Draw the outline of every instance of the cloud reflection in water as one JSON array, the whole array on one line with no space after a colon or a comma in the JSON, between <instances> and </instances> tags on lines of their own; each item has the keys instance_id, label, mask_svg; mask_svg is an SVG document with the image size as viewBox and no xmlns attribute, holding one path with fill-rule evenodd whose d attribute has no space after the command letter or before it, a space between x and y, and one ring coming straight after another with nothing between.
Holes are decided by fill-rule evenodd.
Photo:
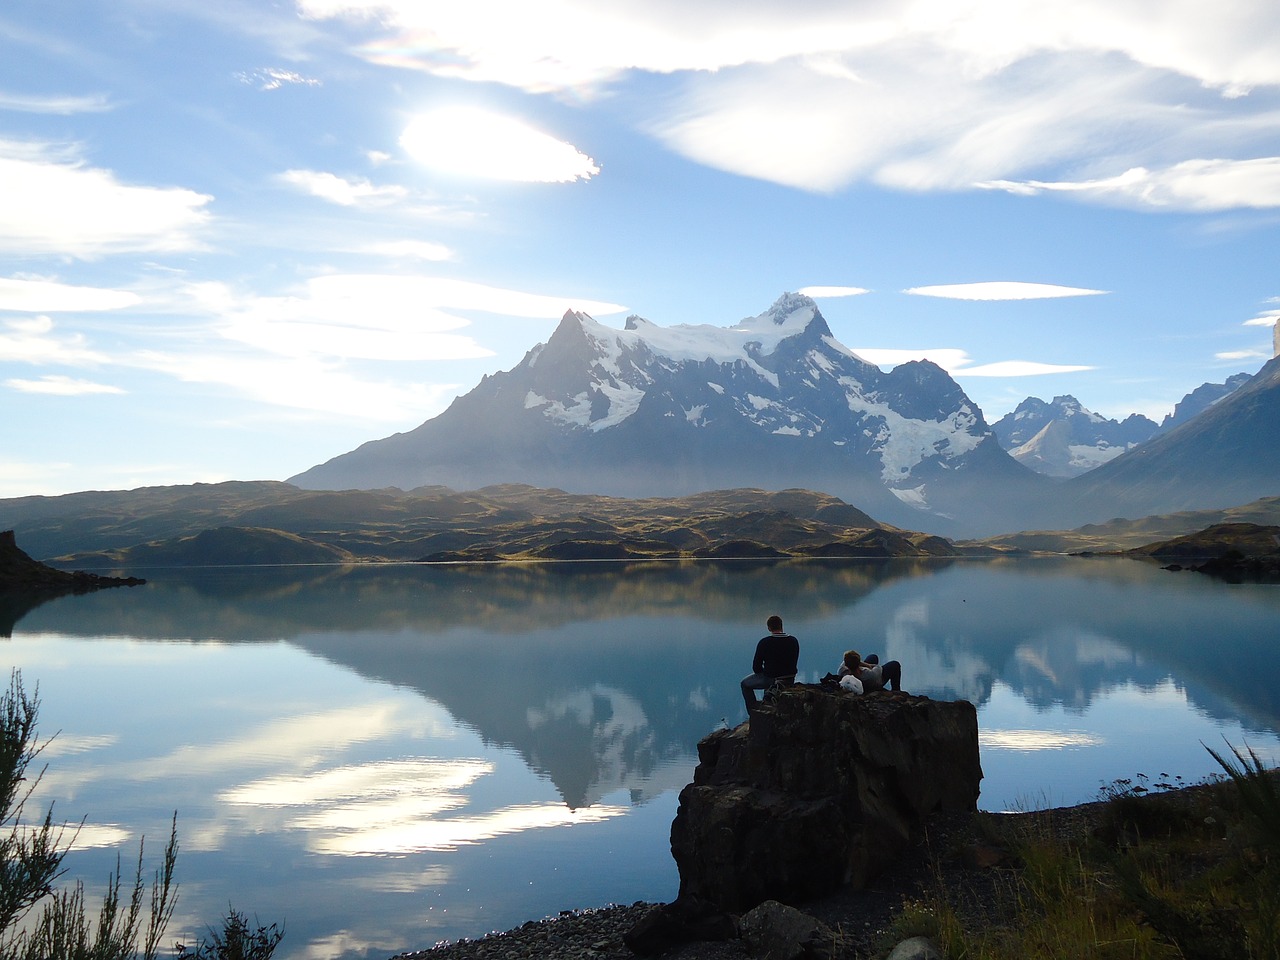
<instances>
[{"instance_id":1,"label":"cloud reflection in water","mask_svg":"<svg viewBox=\"0 0 1280 960\"><path fill-rule=\"evenodd\" d=\"M449 811L463 809L470 802L466 791L482 777L495 771L492 762L476 759L417 758L352 765L307 775L268 777L224 792L220 798L229 803L273 809L302 807L306 812L285 818L283 829L308 831L307 848L316 853L347 856L396 855L428 851L448 851L466 845L532 829L603 821L626 813L626 808L600 805L576 812L560 804L516 804L473 816L441 817Z\"/></svg>"}]
</instances>

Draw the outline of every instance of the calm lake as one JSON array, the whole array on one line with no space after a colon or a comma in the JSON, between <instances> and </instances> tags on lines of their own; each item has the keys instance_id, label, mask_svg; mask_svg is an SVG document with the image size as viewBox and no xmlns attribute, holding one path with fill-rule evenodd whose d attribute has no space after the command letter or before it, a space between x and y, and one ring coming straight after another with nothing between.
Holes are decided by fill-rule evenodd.
<instances>
[{"instance_id":1,"label":"calm lake","mask_svg":"<svg viewBox=\"0 0 1280 960\"><path fill-rule=\"evenodd\" d=\"M39 684L42 734L54 734L40 796L62 820L86 822L68 865L96 901L119 854L128 868L145 834L150 871L178 811L180 900L170 934L191 936L233 907L287 929L278 958L376 958L509 927L565 909L674 898L678 882L667 844L678 791L691 777L700 737L745 718L738 687L768 615L777 611L801 643L801 681L834 671L846 647L902 661L905 690L941 699L966 698L978 705L984 778L980 806L992 810L1063 805L1094 799L1103 784L1122 778L1193 782L1218 770L1205 748L1247 744L1273 764L1280 753L1280 586L1226 583L1123 559L1013 561L576 564L250 568L145 571L147 586L58 599L26 614L0 648L30 690Z\"/></svg>"}]
</instances>

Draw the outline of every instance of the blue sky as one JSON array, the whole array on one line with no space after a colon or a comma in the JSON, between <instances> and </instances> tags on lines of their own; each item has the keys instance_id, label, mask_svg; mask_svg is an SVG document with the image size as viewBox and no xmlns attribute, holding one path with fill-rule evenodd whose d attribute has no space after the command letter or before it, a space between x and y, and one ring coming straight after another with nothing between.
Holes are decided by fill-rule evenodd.
<instances>
[{"instance_id":1,"label":"blue sky","mask_svg":"<svg viewBox=\"0 0 1280 960\"><path fill-rule=\"evenodd\" d=\"M231 479L282 479L371 439L412 428L547 337L569 307L619 327L630 312L660 324L729 324L764 311L783 291L812 291L838 340L882 366L924 355L947 367L992 422L1026 397L1069 393L1105 416L1163 415L1195 385L1258 369L1269 356L1280 297L1280 6L1270 1L896 0L892 2L593 0L278 0L118 0L110 4L45 0L0 8L0 497Z\"/></svg>"}]
</instances>

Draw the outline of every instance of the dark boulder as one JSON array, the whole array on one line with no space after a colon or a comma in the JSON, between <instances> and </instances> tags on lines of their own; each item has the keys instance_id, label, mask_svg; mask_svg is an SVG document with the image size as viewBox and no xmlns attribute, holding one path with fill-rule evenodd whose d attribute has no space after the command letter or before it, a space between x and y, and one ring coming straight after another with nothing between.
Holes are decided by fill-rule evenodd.
<instances>
[{"instance_id":1,"label":"dark boulder","mask_svg":"<svg viewBox=\"0 0 1280 960\"><path fill-rule=\"evenodd\" d=\"M737 914L770 899L795 905L850 884L859 889L922 835L926 822L935 812L976 810L981 777L976 710L968 701L938 701L902 693L880 692L859 697L800 684L754 711L750 721L732 730L718 731L701 740L694 781L682 790L670 841L680 876L679 900L703 903Z\"/></svg>"}]
</instances>

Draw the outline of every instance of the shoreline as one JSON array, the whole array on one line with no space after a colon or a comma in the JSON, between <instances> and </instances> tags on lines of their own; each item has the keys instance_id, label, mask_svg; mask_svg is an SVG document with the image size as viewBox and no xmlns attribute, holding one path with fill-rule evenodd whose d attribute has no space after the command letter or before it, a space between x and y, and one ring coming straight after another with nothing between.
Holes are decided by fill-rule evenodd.
<instances>
[{"instance_id":1,"label":"shoreline","mask_svg":"<svg viewBox=\"0 0 1280 960\"><path fill-rule=\"evenodd\" d=\"M906 899L920 895L943 874L949 885L982 888L987 865L982 856L951 861L947 851L971 848L983 841L977 828L978 813L937 814L931 821L924 837L864 890L842 889L825 897L795 906L838 932L842 947L840 957L869 957L886 938ZM595 908L568 911L474 939L461 939L396 954L388 960L533 960L540 957L555 960L633 960L637 955L623 941L624 934L652 909L662 904L639 901L630 905L610 904ZM660 954L664 960L749 960L753 957L741 939L718 941L688 941ZM1070 819L1080 816L1075 812L1098 804L1092 803L1038 813ZM1036 814L981 814L1003 817L1024 817ZM944 861L941 874L934 867Z\"/></svg>"}]
</instances>

